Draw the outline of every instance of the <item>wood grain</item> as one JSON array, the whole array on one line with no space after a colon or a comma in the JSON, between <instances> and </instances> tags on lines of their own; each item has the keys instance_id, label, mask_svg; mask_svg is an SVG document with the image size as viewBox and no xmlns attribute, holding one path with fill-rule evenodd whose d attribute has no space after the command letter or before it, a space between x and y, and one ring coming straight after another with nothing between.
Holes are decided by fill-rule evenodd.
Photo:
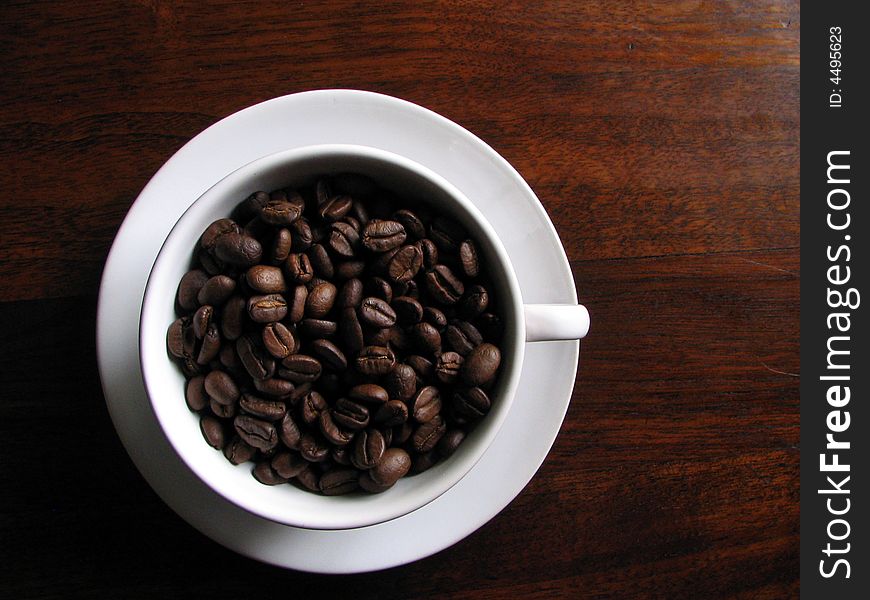
<instances>
[{"instance_id":1,"label":"wood grain","mask_svg":"<svg viewBox=\"0 0 870 600\"><path fill-rule=\"evenodd\" d=\"M502 2L428 1L297 3L265 2L98 2L5 2L0 5L0 190L0 302L3 451L0 464L6 483L0 499L0 597L33 598L273 595L279 589L300 597L419 598L786 598L798 593L799 169L799 3L795 1ZM354 87L392 94L434 109L480 135L521 172L547 208L568 253L580 297L592 313L592 332L584 342L577 386L560 435L542 468L516 500L484 527L452 547L413 564L376 573L331 578L285 571L242 558L198 534L160 502L128 460L105 411L94 356L95 296L105 256L125 213L154 172L191 137L229 113L277 95L324 87Z\"/></svg>"}]
</instances>

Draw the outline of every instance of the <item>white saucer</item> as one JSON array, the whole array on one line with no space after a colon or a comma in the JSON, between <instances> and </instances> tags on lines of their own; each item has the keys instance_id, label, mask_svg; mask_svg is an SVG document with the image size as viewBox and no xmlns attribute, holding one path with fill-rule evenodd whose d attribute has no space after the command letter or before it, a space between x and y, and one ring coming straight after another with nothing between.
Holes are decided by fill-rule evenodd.
<instances>
[{"instance_id":1,"label":"white saucer","mask_svg":"<svg viewBox=\"0 0 870 600\"><path fill-rule=\"evenodd\" d=\"M212 539L246 556L287 568L326 573L351 573L389 568L431 555L463 539L495 516L520 492L541 465L556 437L571 398L579 357L579 341L529 343L515 403L495 441L472 471L445 494L419 510L392 521L356 530L318 531L287 527L252 515L216 495L181 462L158 427L139 374L138 323L145 283L163 240L184 210L215 182L242 165L278 150L319 143L351 143L373 146L404 155L436 171L464 192L482 211L502 239L514 265L526 303L577 303L576 291L565 253L549 218L529 186L503 158L473 134L425 108L384 95L350 90L322 90L281 97L250 107L220 121L191 140L158 171L131 208L116 237L104 269L97 318L97 354L105 398L117 432L138 469L163 500L185 520Z\"/></svg>"}]
</instances>

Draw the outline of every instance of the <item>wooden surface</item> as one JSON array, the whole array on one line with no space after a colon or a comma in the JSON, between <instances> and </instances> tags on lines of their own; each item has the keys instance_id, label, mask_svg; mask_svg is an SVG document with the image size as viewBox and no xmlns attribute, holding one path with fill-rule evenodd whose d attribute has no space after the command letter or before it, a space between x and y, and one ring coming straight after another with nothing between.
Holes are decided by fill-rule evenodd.
<instances>
[{"instance_id":1,"label":"wooden surface","mask_svg":"<svg viewBox=\"0 0 870 600\"><path fill-rule=\"evenodd\" d=\"M500 2L100 2L3 2L0 6L0 302L2 391L0 473L0 598L270 597L274 595L376 598L777 598L796 597L798 585L799 151L799 5L798 1ZM329 578L285 571L238 556L197 533L162 503L136 471L112 428L101 394L94 353L95 297L105 255L127 210L158 167L200 130L240 108L285 93L328 87L360 88L399 96L435 110L479 135L518 168L542 200L565 244L580 296L592 315L573 399L560 435L542 468L522 493L492 521L451 548L413 564L373 574Z\"/></svg>"}]
</instances>

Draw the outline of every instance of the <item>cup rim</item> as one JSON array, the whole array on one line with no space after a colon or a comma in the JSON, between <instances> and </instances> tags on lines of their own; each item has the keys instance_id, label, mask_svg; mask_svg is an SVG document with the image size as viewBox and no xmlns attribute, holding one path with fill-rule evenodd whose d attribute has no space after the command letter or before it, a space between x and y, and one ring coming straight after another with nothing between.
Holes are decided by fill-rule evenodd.
<instances>
[{"instance_id":1,"label":"cup rim","mask_svg":"<svg viewBox=\"0 0 870 600\"><path fill-rule=\"evenodd\" d=\"M409 158L386 150L359 144L315 144L271 153L250 162L227 174L192 202L175 223L163 241L146 281L139 321L140 372L149 403L164 434L175 452L197 477L220 496L251 513L279 523L301 528L338 530L370 526L397 518L421 508L446 492L462 479L476 465L495 439L513 403L522 368L525 346L525 330L522 296L517 277L504 245L481 211L456 187L439 174ZM171 420L181 410L199 421L197 414L190 410L184 400L184 377L165 349L165 331L169 324L161 322L161 302L173 302L178 280L170 281L172 292L168 297L155 291L154 283L169 263L178 262L176 250L182 250L185 264L199 235L207 224L230 213L215 214L212 205L220 202L232 188L276 168L294 165L326 156L351 156L390 164L429 181L472 221L496 257L505 279L508 297L502 301L502 310L506 317L505 340L510 333L511 361L511 365L500 373L498 408L486 416L486 432L479 435L478 449L440 462L430 472L440 467L442 478L422 488L425 493L404 495L401 502L384 498L391 490L370 497L383 499L376 507L370 500L365 511L352 507L346 510L347 500L356 501L365 497L325 497L290 486L282 486L331 505L325 510L294 514L291 510L276 508L240 493L192 455L191 450L197 446L214 452L199 435L181 435ZM156 377L167 364L177 371L182 383L167 400L160 396ZM181 238L184 224L208 216L207 222L192 235ZM260 484L248 472L246 477L264 493L276 488ZM236 469L243 465L233 465L220 455L221 460L228 469ZM425 473L401 480L422 478Z\"/></svg>"}]
</instances>

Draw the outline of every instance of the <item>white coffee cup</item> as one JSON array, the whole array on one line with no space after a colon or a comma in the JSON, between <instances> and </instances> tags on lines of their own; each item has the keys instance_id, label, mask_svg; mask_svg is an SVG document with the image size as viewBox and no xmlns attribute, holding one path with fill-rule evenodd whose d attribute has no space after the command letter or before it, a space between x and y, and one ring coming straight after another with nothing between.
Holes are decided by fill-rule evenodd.
<instances>
[{"instance_id":1,"label":"white coffee cup","mask_svg":"<svg viewBox=\"0 0 870 600\"><path fill-rule=\"evenodd\" d=\"M480 211L452 184L426 167L397 154L362 145L332 144L302 147L265 156L234 171L205 192L179 219L161 248L147 281L140 321L140 349L142 376L151 405L164 434L183 461L201 480L226 499L258 516L292 526L316 529L345 529L367 526L393 519L418 509L447 491L474 467L494 439L510 409L519 380L526 342L580 339L589 331L589 315L583 305L523 305L520 287L504 245ZM174 302L179 280L189 268L193 250L203 230L216 219L228 216L238 203L254 191L307 185L320 176L352 171L366 175L401 196L425 202L433 211L457 219L475 240L486 264L504 320L501 370L491 394L492 408L451 457L422 473L406 477L384 493L372 495L321 496L289 485L265 486L251 477L251 463L235 466L205 442L199 428L199 416L189 410L184 399L185 379L177 364L170 359L166 346L166 330L175 319Z\"/></svg>"}]
</instances>

